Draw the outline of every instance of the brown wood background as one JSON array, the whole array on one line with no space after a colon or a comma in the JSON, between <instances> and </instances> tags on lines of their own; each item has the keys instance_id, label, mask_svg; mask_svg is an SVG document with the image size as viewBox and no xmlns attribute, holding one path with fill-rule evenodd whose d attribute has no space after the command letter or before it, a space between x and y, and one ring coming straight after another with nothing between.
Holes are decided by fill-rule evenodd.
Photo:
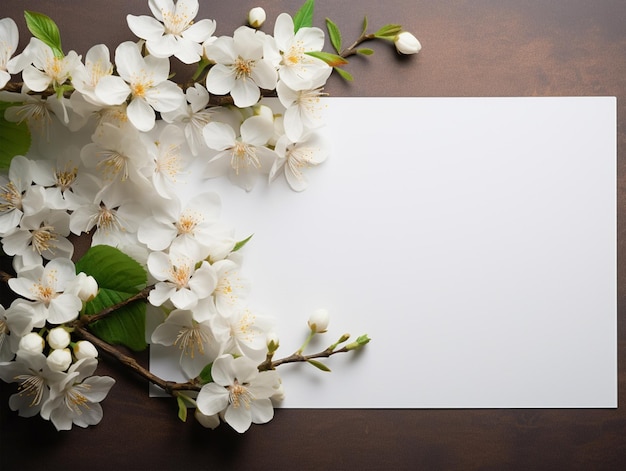
<instances>
[{"instance_id":1,"label":"brown wood background","mask_svg":"<svg viewBox=\"0 0 626 471\"><path fill-rule=\"evenodd\" d=\"M145 384L109 362L102 361L98 373L113 375L118 381L103 404L106 415L99 426L59 433L40 419L19 419L7 406L8 387L0 386L0 469L183 470L208 469L282 470L355 469L495 470L524 469L626 469L626 413L623 408L598 410L278 410L272 423L254 427L242 437L225 425L213 431L178 421L172 401L147 398ZM400 58L389 44L373 44L376 54L369 59L355 58L348 68L357 79L348 84L333 76L326 89L333 96L548 96L609 95L618 97L618 273L619 397L622 404L626 390L625 351L626 333L622 319L626 291L622 283L626 266L621 253L624 239L624 109L620 106L626 95L626 3L622 0L344 0L340 1L318 0L315 17L318 25L328 16L340 26L347 42L358 35L364 13L369 16L371 29L395 21L416 34L425 48L417 57ZM65 0L1 0L0 17L11 16L20 24L22 48L28 36L21 13L25 9L49 14L60 27L65 51L72 49L84 55L90 45L103 42L113 48L123 40L135 39L126 26L125 14L149 14L146 0L73 1ZM230 1L201 1L200 17L218 19L218 34L229 34L244 21L249 8L260 5L267 9L269 33L278 12L296 12L302 0ZM403 387L402 378L388 388Z\"/></svg>"}]
</instances>

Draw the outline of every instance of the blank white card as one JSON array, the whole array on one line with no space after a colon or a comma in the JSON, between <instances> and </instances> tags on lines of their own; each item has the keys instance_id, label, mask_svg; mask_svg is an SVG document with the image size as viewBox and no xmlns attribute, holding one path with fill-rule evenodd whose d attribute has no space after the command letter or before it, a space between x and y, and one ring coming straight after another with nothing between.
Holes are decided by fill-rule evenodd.
<instances>
[{"instance_id":1,"label":"blank white card","mask_svg":"<svg viewBox=\"0 0 626 471\"><path fill-rule=\"evenodd\" d=\"M281 345L276 357L290 355L306 337L308 315L320 306L332 314L328 332L311 344L311 351L321 350L347 332L354 336L367 333L373 340L357 354L341 354L324 361L333 371L326 374L305 363L279 367L286 395L283 408L522 408L617 407L616 253L616 99L612 97L561 97L557 98L328 98L324 132L332 148L329 160L308 172L310 187L302 193L291 192L284 181L262 182L249 194L223 180L209 183L222 195L222 219L234 225L240 238L255 234L243 251L243 275L252 282L251 306L260 314L274 316ZM168 359L155 347L151 369L167 377Z\"/></svg>"}]
</instances>

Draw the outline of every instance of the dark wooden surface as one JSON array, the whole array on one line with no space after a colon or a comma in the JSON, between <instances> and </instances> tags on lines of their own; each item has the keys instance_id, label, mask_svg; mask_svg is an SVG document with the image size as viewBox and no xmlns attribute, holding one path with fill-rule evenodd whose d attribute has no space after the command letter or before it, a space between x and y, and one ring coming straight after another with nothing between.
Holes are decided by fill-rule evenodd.
<instances>
[{"instance_id":1,"label":"dark wooden surface","mask_svg":"<svg viewBox=\"0 0 626 471\"><path fill-rule=\"evenodd\" d=\"M118 381L104 403L105 417L99 426L57 434L51 425L38 419L21 420L7 408L7 386L2 386L0 397L0 469L117 469L176 470L215 469L423 469L427 470L514 469L623 469L626 465L626 413L624 409L594 410L278 410L273 421L240 436L225 426L213 431L176 420L174 406L169 400L147 399L145 384L109 363L101 361L100 374L112 374ZM429 0L357 0L336 2L317 0L316 21L319 26L327 16L340 25L347 42L358 34L364 13L368 15L372 28L392 21L402 24L422 41L424 48L419 56L401 59L386 44L374 44L375 55L367 60L355 59L349 69L357 79L350 85L332 77L326 90L334 96L548 96L609 95L618 97L618 271L619 399L622 404L626 387L625 352L626 332L621 318L625 304L623 247L624 240L624 109L620 106L626 95L626 3L622 0ZM125 24L125 14L149 14L146 0L109 0L105 2L1 0L0 17L12 16L20 26L23 46L27 34L21 14L26 9L47 13L60 25L64 49L84 54L90 45L103 42L113 47L123 40L134 39ZM279 11L295 12L302 0L233 1L201 1L200 16L218 19L218 34L232 34L252 6L265 6L270 27ZM402 377L388 388L402 387Z\"/></svg>"}]
</instances>

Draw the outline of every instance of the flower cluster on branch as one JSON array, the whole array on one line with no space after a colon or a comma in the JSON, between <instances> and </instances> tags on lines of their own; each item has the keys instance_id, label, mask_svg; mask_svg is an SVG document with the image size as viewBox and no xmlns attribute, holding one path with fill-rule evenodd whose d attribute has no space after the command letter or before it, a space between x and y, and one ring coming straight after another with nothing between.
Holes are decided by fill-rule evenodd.
<instances>
[{"instance_id":1,"label":"flower cluster on branch","mask_svg":"<svg viewBox=\"0 0 626 471\"><path fill-rule=\"evenodd\" d=\"M114 358L178 399L179 417L184 420L190 407L201 424L213 428L224 421L240 432L273 418L273 405L284 395L277 366L303 361L327 372L327 366L318 359L360 348L370 341L366 334L349 343L347 334L319 353L303 353L311 337L327 331L329 313L317 310L309 319L309 336L300 350L282 359L273 359L279 345L270 320L258 315L245 299L250 285L241 272L241 249L250 239L237 240L234 229L220 220L220 197L211 190L210 179L224 176L248 192L260 181L270 182L282 176L295 192L307 189L306 173L327 158L326 145L320 135L323 88L332 72L352 80L345 68L348 56L373 54L362 42L378 39L394 43L399 54L413 54L422 47L414 36L393 23L369 34L366 18L361 36L345 49L338 26L327 18L326 27L334 52L324 52L326 33L313 25L314 0L307 0L294 16L283 12L275 20L272 35L259 29L267 19L262 7L249 11L249 24L236 29L231 36L215 36L216 21L197 18L199 0L148 0L151 15L127 16L127 24L139 41L122 43L112 52L103 43L92 46L83 58L73 51L63 52L59 31L53 20L37 12L24 13L32 38L18 55L18 28L11 18L0 19L0 169L0 241L7 264L0 277L16 298L0 305L0 379L18 385L8 404L23 417L40 416L61 430L98 424L102 417L101 404L115 380L94 375L101 352ZM174 383L159 378L113 345L120 344L137 351L145 348L146 315L157 320L148 342L179 350L179 366L188 382ZM170 77L170 60L196 65L192 80L180 85ZM208 183L191 190L184 183L193 166ZM91 248L76 261L73 237L88 237Z\"/></svg>"}]
</instances>

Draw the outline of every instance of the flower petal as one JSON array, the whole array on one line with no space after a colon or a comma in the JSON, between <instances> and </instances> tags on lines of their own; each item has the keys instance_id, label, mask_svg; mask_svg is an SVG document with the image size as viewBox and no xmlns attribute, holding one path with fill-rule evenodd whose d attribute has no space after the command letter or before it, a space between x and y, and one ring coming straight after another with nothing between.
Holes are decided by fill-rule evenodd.
<instances>
[{"instance_id":1,"label":"flower petal","mask_svg":"<svg viewBox=\"0 0 626 471\"><path fill-rule=\"evenodd\" d=\"M139 130L145 132L149 131L155 126L155 113L152 107L144 99L138 98L134 98L127 108L127 115L132 124Z\"/></svg>"},{"instance_id":2,"label":"flower petal","mask_svg":"<svg viewBox=\"0 0 626 471\"><path fill-rule=\"evenodd\" d=\"M196 400L197 407L204 415L212 415L223 411L228 405L229 399L228 392L224 387L214 383L208 383L202 387Z\"/></svg>"},{"instance_id":3,"label":"flower petal","mask_svg":"<svg viewBox=\"0 0 626 471\"><path fill-rule=\"evenodd\" d=\"M146 15L137 16L129 14L127 17L127 22L130 30L138 37L146 40L153 41L158 40L163 35L165 30L163 24L158 21L154 18Z\"/></svg>"}]
</instances>

